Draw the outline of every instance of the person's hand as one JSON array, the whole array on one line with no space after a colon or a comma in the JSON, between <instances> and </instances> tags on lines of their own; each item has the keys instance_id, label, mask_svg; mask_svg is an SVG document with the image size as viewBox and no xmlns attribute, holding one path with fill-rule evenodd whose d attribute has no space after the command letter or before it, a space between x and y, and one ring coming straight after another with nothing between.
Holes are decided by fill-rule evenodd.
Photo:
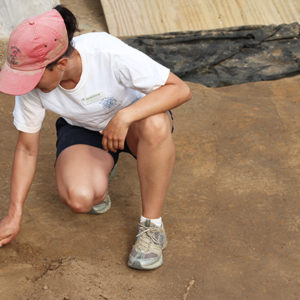
<instances>
[{"instance_id":1,"label":"person's hand","mask_svg":"<svg viewBox=\"0 0 300 300\"><path fill-rule=\"evenodd\" d=\"M7 244L13 240L19 232L20 230L20 226L21 220L17 218L13 218L9 216L7 216L2 220L0 222L0 247Z\"/></svg>"},{"instance_id":2,"label":"person's hand","mask_svg":"<svg viewBox=\"0 0 300 300\"><path fill-rule=\"evenodd\" d=\"M109 151L116 152L118 149L123 150L125 141L130 124L130 123L123 118L122 114L117 113L113 118L112 118L103 131L100 131L101 134L103 134L102 144L105 151Z\"/></svg>"}]
</instances>

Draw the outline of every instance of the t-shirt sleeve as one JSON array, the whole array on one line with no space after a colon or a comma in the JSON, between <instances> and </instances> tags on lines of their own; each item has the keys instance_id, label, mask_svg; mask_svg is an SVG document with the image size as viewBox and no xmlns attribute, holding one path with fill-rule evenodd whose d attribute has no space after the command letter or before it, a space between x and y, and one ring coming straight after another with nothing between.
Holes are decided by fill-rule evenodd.
<instances>
[{"instance_id":1,"label":"t-shirt sleeve","mask_svg":"<svg viewBox=\"0 0 300 300\"><path fill-rule=\"evenodd\" d=\"M146 94L164 85L169 77L170 71L169 69L155 61L151 58L142 52L124 43L122 43L118 53L114 58L114 65L115 75L120 83L129 88L135 89L140 91Z\"/></svg>"},{"instance_id":2,"label":"t-shirt sleeve","mask_svg":"<svg viewBox=\"0 0 300 300\"><path fill-rule=\"evenodd\" d=\"M17 130L29 133L33 133L38 132L41 128L45 115L45 110L42 105L40 99L36 93L36 91L33 91L25 95L15 97L15 105L13 113L14 119L14 124Z\"/></svg>"}]
</instances>

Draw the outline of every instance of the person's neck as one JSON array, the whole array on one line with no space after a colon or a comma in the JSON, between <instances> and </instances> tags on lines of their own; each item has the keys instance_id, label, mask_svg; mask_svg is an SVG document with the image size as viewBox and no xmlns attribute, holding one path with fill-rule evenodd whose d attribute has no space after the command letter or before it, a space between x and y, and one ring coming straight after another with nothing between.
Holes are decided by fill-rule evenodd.
<instances>
[{"instance_id":1,"label":"person's neck","mask_svg":"<svg viewBox=\"0 0 300 300\"><path fill-rule=\"evenodd\" d=\"M60 83L61 86L66 89L71 89L75 88L79 81L81 77L82 71L82 65L81 58L79 53L75 48L73 52L70 56L68 63L67 68L65 71L62 81Z\"/></svg>"}]
</instances>

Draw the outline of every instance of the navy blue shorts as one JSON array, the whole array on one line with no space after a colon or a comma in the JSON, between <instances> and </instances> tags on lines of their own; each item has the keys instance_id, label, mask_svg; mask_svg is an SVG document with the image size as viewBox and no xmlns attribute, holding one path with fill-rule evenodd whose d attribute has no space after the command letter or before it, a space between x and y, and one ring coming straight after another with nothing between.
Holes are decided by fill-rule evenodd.
<instances>
[{"instance_id":1,"label":"navy blue shorts","mask_svg":"<svg viewBox=\"0 0 300 300\"><path fill-rule=\"evenodd\" d=\"M83 144L93 146L98 148L103 149L102 142L103 135L96 131L89 130L85 128L71 125L66 122L62 117L57 119L56 124L57 139L56 146L57 149L56 154L56 160L60 153L65 149L70 146L78 144ZM131 152L126 141L125 140L124 150L119 150L116 152L109 151L109 152L113 158L115 164L117 163L120 152L125 152L130 154L135 157ZM173 121L173 116L170 110L171 117ZM172 126L172 133L174 128Z\"/></svg>"}]
</instances>

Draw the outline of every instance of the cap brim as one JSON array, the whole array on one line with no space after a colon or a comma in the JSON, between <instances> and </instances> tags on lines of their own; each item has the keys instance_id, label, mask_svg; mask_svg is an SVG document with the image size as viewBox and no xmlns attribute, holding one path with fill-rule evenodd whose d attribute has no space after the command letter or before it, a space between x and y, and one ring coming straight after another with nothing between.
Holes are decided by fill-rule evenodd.
<instances>
[{"instance_id":1,"label":"cap brim","mask_svg":"<svg viewBox=\"0 0 300 300\"><path fill-rule=\"evenodd\" d=\"M0 74L0 91L7 94L14 95L22 95L26 94L35 88L38 83L43 75L45 68L40 69L32 71L21 71L10 68L6 61L2 68Z\"/></svg>"}]
</instances>

